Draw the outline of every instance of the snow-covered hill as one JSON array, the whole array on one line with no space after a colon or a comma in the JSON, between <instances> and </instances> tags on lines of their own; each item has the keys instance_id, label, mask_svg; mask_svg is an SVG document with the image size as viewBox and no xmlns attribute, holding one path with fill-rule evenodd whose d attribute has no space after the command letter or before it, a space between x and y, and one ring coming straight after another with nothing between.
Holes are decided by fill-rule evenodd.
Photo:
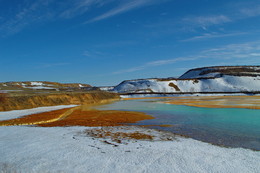
<instances>
[{"instance_id":1,"label":"snow-covered hill","mask_svg":"<svg viewBox=\"0 0 260 173\"><path fill-rule=\"evenodd\" d=\"M172 78L160 79L156 78L152 79L146 79L130 80L124 81L115 87L113 91L120 93L150 93L157 92L170 93L193 92L251 92L260 91L260 66L227 66L223 67L207 67L195 69L190 70L183 75L177 79Z\"/></svg>"}]
</instances>

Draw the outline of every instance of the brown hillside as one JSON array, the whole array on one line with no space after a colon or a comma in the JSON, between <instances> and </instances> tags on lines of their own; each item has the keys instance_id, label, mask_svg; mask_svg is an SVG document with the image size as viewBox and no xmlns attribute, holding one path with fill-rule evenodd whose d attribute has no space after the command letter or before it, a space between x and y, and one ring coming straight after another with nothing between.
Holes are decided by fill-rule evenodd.
<instances>
[{"instance_id":1,"label":"brown hillside","mask_svg":"<svg viewBox=\"0 0 260 173\"><path fill-rule=\"evenodd\" d=\"M0 99L0 111L16 110L33 108L37 107L46 106L65 105L74 104L79 105L84 104L88 104L99 103L111 100L116 100L120 98L117 94L99 91L95 91L97 92L92 92L70 93L64 93L58 94L60 93L52 94L42 94L34 95L12 96L5 96L4 99Z\"/></svg>"}]
</instances>

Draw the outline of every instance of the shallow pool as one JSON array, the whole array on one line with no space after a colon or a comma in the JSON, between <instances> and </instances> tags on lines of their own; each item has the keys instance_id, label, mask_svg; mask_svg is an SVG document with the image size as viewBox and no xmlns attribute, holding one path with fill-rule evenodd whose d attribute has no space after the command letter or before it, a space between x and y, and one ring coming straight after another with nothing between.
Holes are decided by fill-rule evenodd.
<instances>
[{"instance_id":1,"label":"shallow pool","mask_svg":"<svg viewBox=\"0 0 260 173\"><path fill-rule=\"evenodd\" d=\"M195 139L211 143L228 147L239 147L248 148L256 150L260 150L260 110L236 108L203 108L179 105L174 105L162 103L163 100L154 99L152 100L129 100L121 101L106 105L98 106L97 109L108 110L123 110L144 112L155 117L155 119L142 121L136 124L141 125L155 125L151 128L170 131L179 134L194 138ZM173 125L170 127L160 127L156 125L164 125L166 124Z\"/></svg>"}]
</instances>

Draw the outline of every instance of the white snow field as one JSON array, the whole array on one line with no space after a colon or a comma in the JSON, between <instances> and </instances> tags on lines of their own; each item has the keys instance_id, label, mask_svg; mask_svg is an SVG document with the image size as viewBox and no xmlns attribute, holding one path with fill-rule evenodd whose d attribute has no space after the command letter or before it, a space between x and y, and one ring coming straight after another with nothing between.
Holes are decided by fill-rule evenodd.
<instances>
[{"instance_id":1,"label":"white snow field","mask_svg":"<svg viewBox=\"0 0 260 173\"><path fill-rule=\"evenodd\" d=\"M34 114L39 113L51 111L56 110L67 108L74 107L78 105L60 105L58 106L52 106L44 107L40 107L29 109L20 110L4 111L0 112L0 121L5 120L17 118L22 116Z\"/></svg>"},{"instance_id":2,"label":"white snow field","mask_svg":"<svg viewBox=\"0 0 260 173\"><path fill-rule=\"evenodd\" d=\"M33 127L11 126L7 127L0 127L0 172L39 173L44 172L57 173L55 172L74 173L94 173L98 172L107 173L136 173L143 172L156 173L160 172L179 173L217 173L221 172L236 173L260 173L260 152L238 148L225 148L187 138L177 137L177 140L169 141L129 141L123 142L116 147L112 145L102 142L106 139L94 138L79 133L92 128L88 127L55 127L51 128Z\"/></svg>"},{"instance_id":3,"label":"white snow field","mask_svg":"<svg viewBox=\"0 0 260 173\"><path fill-rule=\"evenodd\" d=\"M120 84L114 88L114 91L120 93L137 93L148 92L146 93L157 92L171 93L178 92L176 93L185 92L231 92L256 91L260 91L260 77L249 77L227 76L223 76L225 77L210 79L195 79L187 80L177 79L173 80L163 81L156 79L145 79L125 81ZM170 86L171 83L177 86L179 90L176 90L176 88Z\"/></svg>"},{"instance_id":4,"label":"white snow field","mask_svg":"<svg viewBox=\"0 0 260 173\"><path fill-rule=\"evenodd\" d=\"M189 70L179 78L157 78L147 79L127 80L114 87L113 91L120 93L150 93L154 92L167 93L197 92L255 92L260 91L260 66L245 66L229 67L225 66L223 67L207 67Z\"/></svg>"}]
</instances>

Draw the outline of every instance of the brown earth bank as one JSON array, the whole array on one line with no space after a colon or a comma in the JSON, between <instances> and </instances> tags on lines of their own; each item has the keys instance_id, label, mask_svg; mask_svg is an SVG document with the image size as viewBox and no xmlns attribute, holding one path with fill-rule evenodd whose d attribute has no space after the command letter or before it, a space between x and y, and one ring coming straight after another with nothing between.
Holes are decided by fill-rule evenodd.
<instances>
[{"instance_id":1,"label":"brown earth bank","mask_svg":"<svg viewBox=\"0 0 260 173\"><path fill-rule=\"evenodd\" d=\"M125 125L128 123L135 123L142 120L153 119L153 117L145 114L144 113L125 111L121 111L111 110L107 111L91 110L84 111L80 110L75 110L74 112L67 117L61 120L50 123L40 124L38 126L46 127L67 126L87 126L91 127L108 126L120 126Z\"/></svg>"},{"instance_id":2,"label":"brown earth bank","mask_svg":"<svg viewBox=\"0 0 260 173\"><path fill-rule=\"evenodd\" d=\"M123 111L109 110L103 111L90 109L90 106L77 106L79 107L69 108L42 113L34 114L30 115L19 118L8 120L0 121L0 126L26 125L36 125L44 127L68 126L89 126L93 127L102 126L121 126L127 123L135 123L139 121L149 119L153 119L153 117L139 112Z\"/></svg>"},{"instance_id":3,"label":"brown earth bank","mask_svg":"<svg viewBox=\"0 0 260 173\"><path fill-rule=\"evenodd\" d=\"M38 107L46 106L67 105L73 104L78 105L87 104L100 103L112 100L119 100L120 98L118 94L99 91L95 91L97 92L91 92L69 93L64 93L58 94L60 93L52 94L41 94L35 95L9 96L5 94L0 95L0 111L19 110L24 109L28 109Z\"/></svg>"}]
</instances>

